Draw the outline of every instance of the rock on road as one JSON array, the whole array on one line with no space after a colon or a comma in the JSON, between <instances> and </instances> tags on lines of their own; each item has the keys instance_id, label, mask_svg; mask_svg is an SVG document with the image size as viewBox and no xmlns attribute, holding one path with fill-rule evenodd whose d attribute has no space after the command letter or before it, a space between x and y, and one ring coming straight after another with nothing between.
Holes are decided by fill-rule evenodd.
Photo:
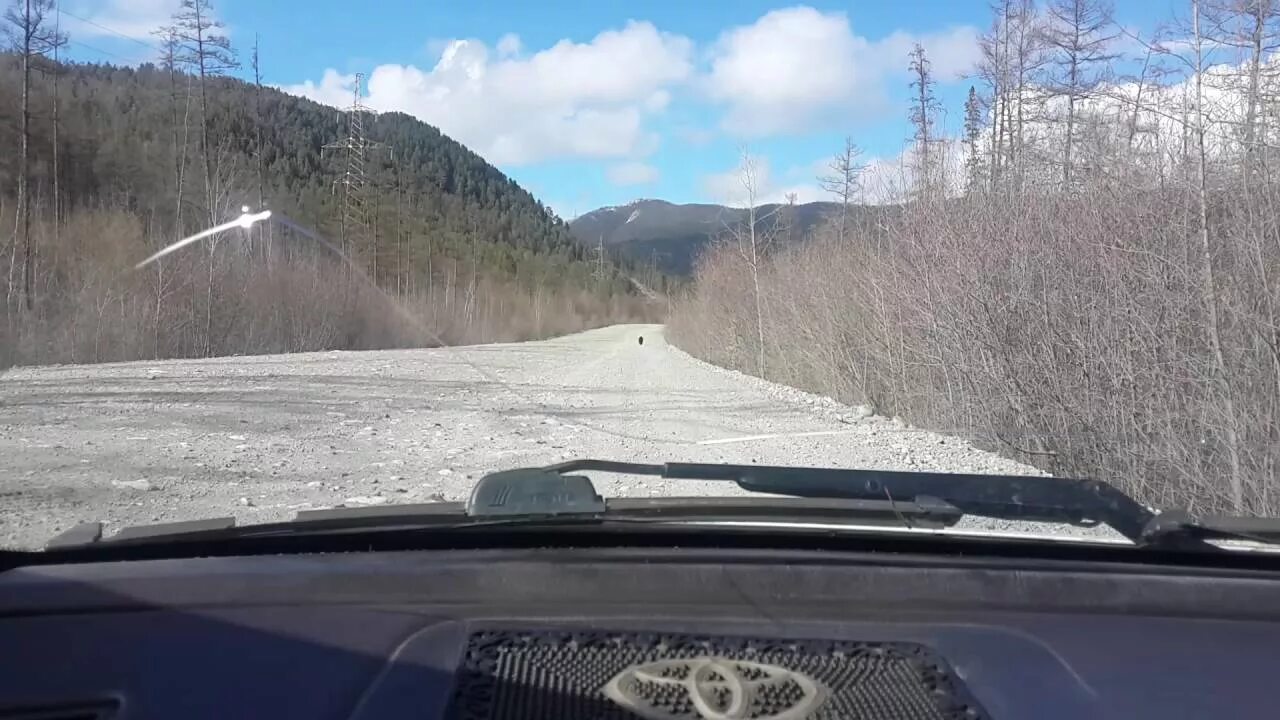
<instances>
[{"instance_id":1,"label":"rock on road","mask_svg":"<svg viewBox=\"0 0 1280 720\"><path fill-rule=\"evenodd\" d=\"M665 342L661 325L624 325L539 342L412 350L344 352L18 368L0 376L0 545L34 547L79 521L104 520L110 533L121 526L234 514L242 524L287 519L298 509L465 499L474 480L489 471L589 457L645 462L679 461L784 464L994 473L1036 473L1032 468L973 448L965 441L915 429L878 417L859 419L854 411L833 401L701 363ZM601 475L596 482L603 495L706 495L742 492L726 483L679 482Z\"/></svg>"}]
</instances>

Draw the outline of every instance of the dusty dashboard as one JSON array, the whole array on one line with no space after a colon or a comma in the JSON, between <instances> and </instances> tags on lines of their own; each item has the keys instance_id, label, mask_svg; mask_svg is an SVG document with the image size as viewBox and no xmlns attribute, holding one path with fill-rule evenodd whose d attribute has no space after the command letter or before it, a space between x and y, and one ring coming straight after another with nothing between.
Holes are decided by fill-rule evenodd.
<instances>
[{"instance_id":1,"label":"dusty dashboard","mask_svg":"<svg viewBox=\"0 0 1280 720\"><path fill-rule=\"evenodd\" d=\"M0 718L487 718L704 718L708 720L830 718L1025 718L1258 717L1269 715L1280 658L1280 580L1243 571L1187 573L1158 568L1028 567L948 558L649 549L487 550L186 559L24 567L0 574Z\"/></svg>"}]
</instances>

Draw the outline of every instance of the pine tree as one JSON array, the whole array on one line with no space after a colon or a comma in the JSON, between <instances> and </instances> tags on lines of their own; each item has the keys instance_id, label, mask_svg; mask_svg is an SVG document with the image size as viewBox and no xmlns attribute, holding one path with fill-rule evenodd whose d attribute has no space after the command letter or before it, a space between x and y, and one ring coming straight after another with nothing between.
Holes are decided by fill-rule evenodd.
<instances>
[{"instance_id":1,"label":"pine tree","mask_svg":"<svg viewBox=\"0 0 1280 720\"><path fill-rule=\"evenodd\" d=\"M970 86L964 108L964 136L966 175L966 193L973 193L980 187L985 173L981 147L981 136L983 129L982 104L975 88Z\"/></svg>"}]
</instances>

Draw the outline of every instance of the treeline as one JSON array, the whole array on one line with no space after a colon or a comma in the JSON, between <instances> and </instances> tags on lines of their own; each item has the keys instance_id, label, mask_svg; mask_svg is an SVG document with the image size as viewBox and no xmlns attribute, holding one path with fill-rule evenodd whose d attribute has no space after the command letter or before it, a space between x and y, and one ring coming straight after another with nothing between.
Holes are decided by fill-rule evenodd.
<instances>
[{"instance_id":1,"label":"treeline","mask_svg":"<svg viewBox=\"0 0 1280 720\"><path fill-rule=\"evenodd\" d=\"M0 275L5 305L0 331L0 363L72 362L525 339L652 315L654 305L636 292L626 267L585 250L546 207L484 160L428 125L399 113L363 115L364 134L373 148L365 153L363 193L346 196L348 115L264 86L256 46L238 53L218 29L208 0L185 0L170 26L157 29L158 62L134 68L56 62L54 56L66 39L54 32L50 0L16 4L6 17L11 37L35 39L0 56L0 146L22 150L0 156ZM277 222L198 244L136 272L132 264L175 240L236 217L244 206L267 209L328 241L333 249ZM239 65L256 83L224 76Z\"/></svg>"},{"instance_id":2,"label":"treeline","mask_svg":"<svg viewBox=\"0 0 1280 720\"><path fill-rule=\"evenodd\" d=\"M902 186L910 189L901 213L873 228L831 220L806 243L774 250L767 235L737 228L698 265L695 288L680 301L669 322L679 345L708 360L902 416L916 425L974 437L990 447L1059 474L1102 478L1154 505L1210 512L1280 515L1280 168L1276 156L1280 86L1273 51L1280 39L1280 7L1271 2L1190 2L1170 41L1129 37L1126 46L1142 48L1137 57L1120 53L1122 34L1103 4L1089 0L1007 0L996 5L992 28L983 41L985 60L967 106L967 136L955 140L936 136L931 71L922 51L913 54L915 140ZM834 164L851 184L860 178L847 148Z\"/></svg>"}]
</instances>

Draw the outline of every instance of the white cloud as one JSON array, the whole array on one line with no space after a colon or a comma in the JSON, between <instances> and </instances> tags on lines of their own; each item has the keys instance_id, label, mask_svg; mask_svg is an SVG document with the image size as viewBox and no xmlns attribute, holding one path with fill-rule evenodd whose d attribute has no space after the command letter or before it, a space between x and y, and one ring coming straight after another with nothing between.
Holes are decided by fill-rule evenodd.
<instances>
[{"instance_id":1,"label":"white cloud","mask_svg":"<svg viewBox=\"0 0 1280 720\"><path fill-rule=\"evenodd\" d=\"M693 126L682 126L675 129L675 133L677 137L690 146L699 147L706 146L716 138L717 134L713 130L705 128Z\"/></svg>"},{"instance_id":2,"label":"white cloud","mask_svg":"<svg viewBox=\"0 0 1280 720\"><path fill-rule=\"evenodd\" d=\"M1139 86L1133 82L1101 85L1090 97L1075 104L1076 142L1073 155L1077 167L1134 182L1144 177L1152 183L1162 183L1184 163L1187 122L1182 116L1194 105L1194 76L1183 76L1159 84ZM1223 158L1243 151L1239 130L1247 111L1248 76L1239 66L1217 65L1207 68L1203 78L1203 103L1206 121L1206 148L1211 158ZM1024 172L1029 183L1047 187L1061 182L1060 150L1064 142L1066 100L1030 87L1028 91L1029 119L1022 131L1030 151ZM909 146L896 156L870 159L861 179L863 201L873 204L899 202L909 198L917 182L913 148ZM938 147L943 159L939 179L948 195L962 192L966 177L964 147L956 138L943 138ZM1263 96L1280 92L1280 73L1263 72ZM1280 130L1264 128L1268 145L1280 144ZM992 128L987 125L982 142L990 147ZM1280 67L1280 55L1270 60L1273 67ZM1124 167L1116 166L1117 159L1124 159Z\"/></svg>"},{"instance_id":3,"label":"white cloud","mask_svg":"<svg viewBox=\"0 0 1280 720\"><path fill-rule=\"evenodd\" d=\"M905 201L910 196L910 192L914 185L914 173L910 166L911 151L905 150L898 155L890 158L877 157L869 160L859 178L859 201L867 204L878 205Z\"/></svg>"},{"instance_id":4,"label":"white cloud","mask_svg":"<svg viewBox=\"0 0 1280 720\"><path fill-rule=\"evenodd\" d=\"M577 208L577 204L558 200L548 199L543 199L543 203L547 207L558 217L566 222L571 221L576 218L579 213Z\"/></svg>"},{"instance_id":5,"label":"white cloud","mask_svg":"<svg viewBox=\"0 0 1280 720\"><path fill-rule=\"evenodd\" d=\"M802 131L852 118L865 118L892 110L885 96L885 80L905 74L908 52L917 41L924 45L932 58L939 82L953 80L957 74L971 69L978 55L976 29L960 26L938 34L916 36L900 31L876 42L855 34L844 13L824 13L809 7L801 6L769 12L751 25L734 28L722 34L711 51L711 68L703 82L709 98L727 107L723 128L740 136L762 136Z\"/></svg>"},{"instance_id":6,"label":"white cloud","mask_svg":"<svg viewBox=\"0 0 1280 720\"><path fill-rule=\"evenodd\" d=\"M754 178L757 205L787 202L788 196L794 194L798 204L819 201L830 200L830 196L814 183L781 183L774 176L771 165L767 158L753 158L751 171ZM733 207L745 207L750 199L744 179L744 165L740 163L732 169L703 176L701 180L702 191L709 201Z\"/></svg>"},{"instance_id":7,"label":"white cloud","mask_svg":"<svg viewBox=\"0 0 1280 720\"><path fill-rule=\"evenodd\" d=\"M623 158L642 156L655 150L658 138L646 128L646 118L664 109L670 98L665 89L690 77L692 45L688 39L658 31L652 24L632 21L622 29L603 32L587 43L564 41L527 57L507 57L502 54L513 50L513 40L504 37L494 58L485 44L475 40L453 40L434 67L426 70L410 65L387 64L375 68L369 76L367 104L378 111L403 111L437 126L498 165L521 165L558 157ZM342 105L349 102L351 78L328 69L318 83L308 81L282 89L329 104Z\"/></svg>"},{"instance_id":8,"label":"white cloud","mask_svg":"<svg viewBox=\"0 0 1280 720\"><path fill-rule=\"evenodd\" d=\"M835 202L833 194L821 188L816 178L831 173L827 160L817 160L810 164L787 167L778 178L767 158L755 157L753 161L757 205L787 202L788 196L794 194L798 204L813 202ZM889 157L874 157L866 160L858 181L859 188L853 202L877 205L902 202L910 198L917 181L914 158L914 148L909 146L896 155ZM744 166L740 163L731 169L702 176L701 188L708 201L735 207L746 207L748 196L743 180ZM962 143L953 138L944 138L934 147L942 161L937 171L937 178L948 195L957 195L964 185L964 156Z\"/></svg>"},{"instance_id":9,"label":"white cloud","mask_svg":"<svg viewBox=\"0 0 1280 720\"><path fill-rule=\"evenodd\" d=\"M659 89L650 94L644 101L643 108L649 112L656 113L665 110L671 101L671 96L670 92L664 89Z\"/></svg>"},{"instance_id":10,"label":"white cloud","mask_svg":"<svg viewBox=\"0 0 1280 720\"><path fill-rule=\"evenodd\" d=\"M648 164L634 161L616 164L608 168L606 175L609 181L614 185L623 186L651 184L659 180L659 172L657 168Z\"/></svg>"},{"instance_id":11,"label":"white cloud","mask_svg":"<svg viewBox=\"0 0 1280 720\"><path fill-rule=\"evenodd\" d=\"M821 111L837 109L846 104L850 88L858 87L860 71L854 60L865 40L853 36L843 14L824 14L806 6L769 12L752 25L732 29L721 36L714 49L707 82L711 99L728 104L728 113L724 120L725 128L742 135L765 135L783 131L801 129L810 124Z\"/></svg>"},{"instance_id":12,"label":"white cloud","mask_svg":"<svg viewBox=\"0 0 1280 720\"><path fill-rule=\"evenodd\" d=\"M937 33L918 35L898 31L875 43L875 55L887 64L887 72L906 73L909 63L908 55L917 42L924 48L936 81L940 83L947 83L960 80L973 72L981 58L978 30L971 26L959 26Z\"/></svg>"},{"instance_id":13,"label":"white cloud","mask_svg":"<svg viewBox=\"0 0 1280 720\"><path fill-rule=\"evenodd\" d=\"M745 205L748 198L748 193L742 182L741 166L736 166L728 170L705 175L701 178L701 186L704 196L711 202L733 206ZM767 176L769 166L765 163L764 169Z\"/></svg>"},{"instance_id":14,"label":"white cloud","mask_svg":"<svg viewBox=\"0 0 1280 720\"><path fill-rule=\"evenodd\" d=\"M500 58L507 58L515 56L519 54L522 48L522 43L518 35L514 33L506 33L498 41L496 45L497 52Z\"/></svg>"},{"instance_id":15,"label":"white cloud","mask_svg":"<svg viewBox=\"0 0 1280 720\"><path fill-rule=\"evenodd\" d=\"M130 38L147 41L152 40L152 32L162 26L171 23L173 14L179 10L181 0L110 0L97 6L87 5L73 5L70 13L88 19L90 23L82 22L65 12L62 17L63 29L77 38L123 35Z\"/></svg>"},{"instance_id":16,"label":"white cloud","mask_svg":"<svg viewBox=\"0 0 1280 720\"><path fill-rule=\"evenodd\" d=\"M869 160L859 178L860 191L857 201L873 205L906 202L915 191L918 178L915 146L908 146L897 155L891 158L876 157ZM942 138L932 150L940 161L933 174L943 193L949 196L960 195L965 183L965 155L963 144L957 138Z\"/></svg>"},{"instance_id":17,"label":"white cloud","mask_svg":"<svg viewBox=\"0 0 1280 720\"><path fill-rule=\"evenodd\" d=\"M766 195L763 202L768 203L787 203L790 197L794 195L797 204L803 204L807 203L832 200L831 195L815 184L802 183L781 187Z\"/></svg>"},{"instance_id":18,"label":"white cloud","mask_svg":"<svg viewBox=\"0 0 1280 720\"><path fill-rule=\"evenodd\" d=\"M299 84L280 87L286 92L305 97L324 104L337 107L350 106L353 96L355 74L342 74L333 69L326 69L318 83L308 80Z\"/></svg>"}]
</instances>

